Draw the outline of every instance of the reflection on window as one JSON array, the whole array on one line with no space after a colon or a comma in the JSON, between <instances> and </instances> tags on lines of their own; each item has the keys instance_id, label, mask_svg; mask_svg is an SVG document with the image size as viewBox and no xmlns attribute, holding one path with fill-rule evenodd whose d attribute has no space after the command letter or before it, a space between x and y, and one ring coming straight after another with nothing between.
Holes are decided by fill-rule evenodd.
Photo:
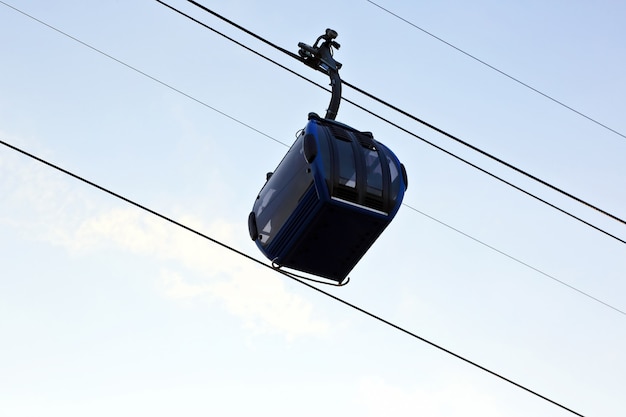
<instances>
[{"instance_id":1,"label":"reflection on window","mask_svg":"<svg viewBox=\"0 0 626 417\"><path fill-rule=\"evenodd\" d=\"M356 172L354 155L351 143L343 140L338 140L336 141L339 157L339 184L354 188L356 187Z\"/></svg>"},{"instance_id":2,"label":"reflection on window","mask_svg":"<svg viewBox=\"0 0 626 417\"><path fill-rule=\"evenodd\" d=\"M371 150L366 148L362 148L366 164L367 193L378 196L382 196L383 185L383 181L381 164L377 150Z\"/></svg>"},{"instance_id":3,"label":"reflection on window","mask_svg":"<svg viewBox=\"0 0 626 417\"><path fill-rule=\"evenodd\" d=\"M261 204L258 209L257 215L260 215L270 202L272 198L272 197L276 191L276 189L270 188L266 191L268 192L263 193L263 197L261 201Z\"/></svg>"},{"instance_id":4,"label":"reflection on window","mask_svg":"<svg viewBox=\"0 0 626 417\"><path fill-rule=\"evenodd\" d=\"M400 181L399 172L397 167L393 160L389 157L387 157L388 162L390 170L391 182L391 197L394 202L399 194L400 188Z\"/></svg>"},{"instance_id":5,"label":"reflection on window","mask_svg":"<svg viewBox=\"0 0 626 417\"><path fill-rule=\"evenodd\" d=\"M261 244L267 246L282 228L297 208L300 200L312 184L313 178L305 168L307 163L303 155L302 144L304 134L299 137L280 163L261 191L255 204L258 226L263 228L259 231Z\"/></svg>"}]
</instances>

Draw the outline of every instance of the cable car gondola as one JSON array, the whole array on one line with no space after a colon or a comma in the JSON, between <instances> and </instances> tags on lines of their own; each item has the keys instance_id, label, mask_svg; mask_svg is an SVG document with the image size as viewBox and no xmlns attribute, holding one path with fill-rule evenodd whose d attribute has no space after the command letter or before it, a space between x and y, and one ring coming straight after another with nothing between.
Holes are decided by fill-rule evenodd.
<instances>
[{"instance_id":1,"label":"cable car gondola","mask_svg":"<svg viewBox=\"0 0 626 417\"><path fill-rule=\"evenodd\" d=\"M340 284L391 221L400 207L407 185L407 176L404 167L390 149L374 139L372 133L360 131L335 120L341 97L341 82L338 71L342 66L332 58L332 48L339 48L336 31L327 29L325 34L319 37L312 47L300 42L300 55L306 64L329 75L332 87L331 103L324 118L309 112L308 122L274 172L267 174L266 182L257 197L248 221L250 235L264 255L276 266L289 268L322 277Z\"/></svg>"}]
</instances>

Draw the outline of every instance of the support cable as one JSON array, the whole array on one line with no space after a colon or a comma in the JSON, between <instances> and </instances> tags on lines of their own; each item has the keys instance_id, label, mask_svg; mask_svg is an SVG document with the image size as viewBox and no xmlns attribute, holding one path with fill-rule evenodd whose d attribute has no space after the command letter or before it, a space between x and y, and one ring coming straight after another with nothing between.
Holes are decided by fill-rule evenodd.
<instances>
[{"instance_id":1,"label":"support cable","mask_svg":"<svg viewBox=\"0 0 626 417\"><path fill-rule=\"evenodd\" d=\"M263 132L240 120L225 113L214 107L130 65L84 42L46 23L11 6L0 0L0 4L3 4L63 35L116 62L146 77L171 90L180 94L205 107L210 109L227 118L263 136L288 148L289 145ZM544 272L494 247L419 210L403 202L403 205L416 212L444 226L473 240L478 243L503 255L583 295L610 308L625 316L626 312L615 307ZM399 126L393 125L397 128L447 153L447 151L430 142ZM364 111L365 111L389 123L392 123L355 103L347 99L343 99ZM288 70L317 86L325 89L326 88L287 68L286 68ZM269 59L253 50L250 51L263 57ZM462 162L472 165L463 159L459 158ZM456 155L450 153L451 156L458 158ZM499 180L504 181L498 177L494 177Z\"/></svg>"},{"instance_id":2,"label":"support cable","mask_svg":"<svg viewBox=\"0 0 626 417\"><path fill-rule=\"evenodd\" d=\"M606 216L626 226L626 220L608 212L590 203L519 168L445 131L382 99L342 79L343 84L393 110L455 141L512 170L542 185ZM303 62L301 57L285 49L255 33L237 24L216 12L193 0L187 0L188 2L220 19L255 38L301 62ZM219 32L189 15L160 0L154 0L205 27L217 33ZM258 52L254 51L255 54L262 55ZM229 39L228 37L220 33L223 36ZM246 49L251 50L251 48L246 47ZM283 65L277 64L284 68Z\"/></svg>"},{"instance_id":3,"label":"support cable","mask_svg":"<svg viewBox=\"0 0 626 417\"><path fill-rule=\"evenodd\" d=\"M501 250L478 239L444 222L405 203L402 204L410 209L455 232L462 235L471 240L520 264L578 293L607 307L624 316L626 316L626 311L622 310L599 299L543 271L519 259L512 256Z\"/></svg>"},{"instance_id":4,"label":"support cable","mask_svg":"<svg viewBox=\"0 0 626 417\"><path fill-rule=\"evenodd\" d=\"M286 273L276 269L237 249L192 228L174 220L158 212L82 177L76 174L0 139L0 144L19 153L95 188L114 197L201 237L223 248L231 251L251 261L284 275L301 284L368 316L427 344L435 348L494 376L550 403L575 415L583 417L583 415L502 375L472 361L418 335L351 303ZM107 54L71 36L17 9L0 0L1 3L25 15L86 46L167 87L173 89L172 87L147 74L142 72ZM197 102L206 106L235 121L256 131L273 140L275 139L228 115L178 90L174 90Z\"/></svg>"},{"instance_id":5,"label":"support cable","mask_svg":"<svg viewBox=\"0 0 626 417\"><path fill-rule=\"evenodd\" d=\"M365 0L387 13L404 22L437 40L458 51L470 58L489 68L534 92L567 109L601 127L625 139L626 139L626 135L614 129L583 113L545 93L518 79L467 52L428 31L386 8L370 0Z\"/></svg>"},{"instance_id":6,"label":"support cable","mask_svg":"<svg viewBox=\"0 0 626 417\"><path fill-rule=\"evenodd\" d=\"M342 99L347 102L386 123L410 135L468 165L541 202L574 219L626 245L626 240L622 239L563 209L531 193L461 157L408 130L347 98ZM342 80L343 84L354 89L411 118L489 157L514 169L519 172L577 200L617 220L626 225L626 221L616 217L541 180L471 145L440 129L435 127L396 107ZM166 7L242 47L260 57L317 86L331 93L331 90L315 82L236 40L166 3L161 0L154 0ZM304 63L302 58L255 34L224 17L192 0L186 0L191 3L245 32L271 46L291 56Z\"/></svg>"}]
</instances>

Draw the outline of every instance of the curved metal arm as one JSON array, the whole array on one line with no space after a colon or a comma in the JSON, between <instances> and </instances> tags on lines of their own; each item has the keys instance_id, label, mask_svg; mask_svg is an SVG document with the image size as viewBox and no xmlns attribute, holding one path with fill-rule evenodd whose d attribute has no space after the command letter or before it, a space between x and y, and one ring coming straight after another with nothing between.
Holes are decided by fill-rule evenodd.
<instances>
[{"instance_id":1,"label":"curved metal arm","mask_svg":"<svg viewBox=\"0 0 626 417\"><path fill-rule=\"evenodd\" d=\"M300 48L299 54L303 59L304 63L315 69L325 73L330 77L332 90L331 100L325 118L334 120L338 112L341 99L341 87L342 83L338 72L342 64L334 60L332 53L332 48L340 49L340 45L333 40L337 37L337 32L331 29L326 29L325 34L320 36L312 47L301 42L298 44ZM325 40L319 47L317 46L320 40Z\"/></svg>"},{"instance_id":2,"label":"curved metal arm","mask_svg":"<svg viewBox=\"0 0 626 417\"><path fill-rule=\"evenodd\" d=\"M339 109L341 98L342 82L340 78L338 70L330 70L329 74L331 81L331 86L332 90L331 95L331 100L325 116L326 120L327 119L335 120Z\"/></svg>"}]
</instances>

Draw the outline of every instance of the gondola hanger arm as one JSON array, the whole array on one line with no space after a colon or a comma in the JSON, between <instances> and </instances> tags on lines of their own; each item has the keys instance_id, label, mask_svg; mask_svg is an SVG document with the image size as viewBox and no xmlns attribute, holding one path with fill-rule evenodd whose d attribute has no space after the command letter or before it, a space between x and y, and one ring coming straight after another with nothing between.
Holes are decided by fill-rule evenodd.
<instances>
[{"instance_id":1,"label":"gondola hanger arm","mask_svg":"<svg viewBox=\"0 0 626 417\"><path fill-rule=\"evenodd\" d=\"M325 118L334 120L337 114L339 108L341 97L341 87L342 83L339 74L339 69L343 66L333 58L333 48L339 49L341 45L334 40L338 36L337 32L331 29L326 29L325 33L317 38L313 46L301 42L298 44L299 48L299 55L303 58L303 62L309 66L328 75L331 81L332 92L331 99ZM320 41L323 41L320 46Z\"/></svg>"}]
</instances>

